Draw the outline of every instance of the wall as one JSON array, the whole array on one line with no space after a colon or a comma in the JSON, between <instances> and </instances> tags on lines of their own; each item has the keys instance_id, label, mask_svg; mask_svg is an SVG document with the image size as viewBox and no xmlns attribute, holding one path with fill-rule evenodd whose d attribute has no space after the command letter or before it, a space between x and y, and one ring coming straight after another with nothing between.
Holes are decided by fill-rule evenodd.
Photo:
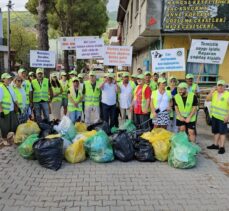
<instances>
[{"instance_id":1,"label":"wall","mask_svg":"<svg viewBox=\"0 0 229 211\"><path fill-rule=\"evenodd\" d=\"M185 48L186 52L186 60L187 58L187 50L189 50L191 46L191 39L199 39L206 38L210 40L228 40L229 42L229 37L227 36L204 36L206 35L199 36L195 36L189 35L191 36L186 35L182 36L172 36L168 35L164 37L164 42L163 47L164 49L177 48ZM222 79L229 83L229 73L228 75L229 67L229 48L225 57L224 62L219 68L219 73L220 79ZM185 72L172 72L168 74L178 77L178 79L184 79L185 77Z\"/></svg>"}]
</instances>

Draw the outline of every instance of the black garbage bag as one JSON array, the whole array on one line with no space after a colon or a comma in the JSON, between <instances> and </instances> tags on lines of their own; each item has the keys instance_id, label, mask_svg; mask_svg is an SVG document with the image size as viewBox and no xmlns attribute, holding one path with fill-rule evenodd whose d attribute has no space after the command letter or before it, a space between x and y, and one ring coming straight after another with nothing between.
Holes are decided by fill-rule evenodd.
<instances>
[{"instance_id":1,"label":"black garbage bag","mask_svg":"<svg viewBox=\"0 0 229 211\"><path fill-rule=\"evenodd\" d=\"M42 166L46 168L51 169L56 171L61 167L63 158L63 141L61 138L47 139L42 138L33 145L34 153L35 151L35 156L40 164Z\"/></svg>"},{"instance_id":2,"label":"black garbage bag","mask_svg":"<svg viewBox=\"0 0 229 211\"><path fill-rule=\"evenodd\" d=\"M111 133L111 130L109 124L106 122L98 122L100 123L96 123L92 125L88 126L87 130L90 131L94 130L98 131L102 130L108 135L112 134Z\"/></svg>"},{"instance_id":3,"label":"black garbage bag","mask_svg":"<svg viewBox=\"0 0 229 211\"><path fill-rule=\"evenodd\" d=\"M134 159L134 149L132 141L130 137L126 131L118 131L120 132L112 136L112 142L114 154L117 159L121 161L126 162L130 161Z\"/></svg>"},{"instance_id":4,"label":"black garbage bag","mask_svg":"<svg viewBox=\"0 0 229 211\"><path fill-rule=\"evenodd\" d=\"M38 123L39 128L40 126L41 131L39 135L39 138L44 138L49 135L52 134L56 134L58 133L54 130L54 126L58 124L58 122L54 121L47 122L46 120L43 121Z\"/></svg>"},{"instance_id":5,"label":"black garbage bag","mask_svg":"<svg viewBox=\"0 0 229 211\"><path fill-rule=\"evenodd\" d=\"M146 140L141 138L137 138L132 140L135 152L135 159L142 162L154 162L156 161L153 148L151 144Z\"/></svg>"}]
</instances>

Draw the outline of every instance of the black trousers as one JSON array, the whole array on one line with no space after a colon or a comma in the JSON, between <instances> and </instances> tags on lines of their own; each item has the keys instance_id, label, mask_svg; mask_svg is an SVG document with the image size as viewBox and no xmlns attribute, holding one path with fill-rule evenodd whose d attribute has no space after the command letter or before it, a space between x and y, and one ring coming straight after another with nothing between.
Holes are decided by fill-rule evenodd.
<instances>
[{"instance_id":1,"label":"black trousers","mask_svg":"<svg viewBox=\"0 0 229 211\"><path fill-rule=\"evenodd\" d=\"M147 122L146 121L150 119L150 114L134 114L134 122L136 126L138 129L142 129L146 130L150 129L150 125L149 123L151 120Z\"/></svg>"},{"instance_id":2,"label":"black trousers","mask_svg":"<svg viewBox=\"0 0 229 211\"><path fill-rule=\"evenodd\" d=\"M109 125L111 129L114 125L115 127L116 120L116 116L117 114L116 109L116 105L117 104L110 106L106 104L102 103L102 106L103 120L106 121Z\"/></svg>"}]
</instances>

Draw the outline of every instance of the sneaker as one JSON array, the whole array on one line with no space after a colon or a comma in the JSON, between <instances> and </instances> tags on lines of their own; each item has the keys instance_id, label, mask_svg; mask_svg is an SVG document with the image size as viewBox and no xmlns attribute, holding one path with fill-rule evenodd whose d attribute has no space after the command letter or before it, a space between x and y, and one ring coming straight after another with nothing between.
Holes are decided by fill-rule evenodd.
<instances>
[{"instance_id":1,"label":"sneaker","mask_svg":"<svg viewBox=\"0 0 229 211\"><path fill-rule=\"evenodd\" d=\"M225 152L225 148L224 147L220 147L218 153L219 154L224 154Z\"/></svg>"},{"instance_id":2,"label":"sneaker","mask_svg":"<svg viewBox=\"0 0 229 211\"><path fill-rule=\"evenodd\" d=\"M218 147L220 146L213 144L209 146L207 146L207 149L216 149L216 150L220 148Z\"/></svg>"}]
</instances>

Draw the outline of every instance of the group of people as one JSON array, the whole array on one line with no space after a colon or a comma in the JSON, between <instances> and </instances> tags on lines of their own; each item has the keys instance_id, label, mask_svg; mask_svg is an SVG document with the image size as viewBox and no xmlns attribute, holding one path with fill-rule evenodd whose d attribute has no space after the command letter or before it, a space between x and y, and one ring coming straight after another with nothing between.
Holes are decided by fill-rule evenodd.
<instances>
[{"instance_id":1,"label":"group of people","mask_svg":"<svg viewBox=\"0 0 229 211\"><path fill-rule=\"evenodd\" d=\"M123 123L127 119L133 120L138 129L147 130L158 127L168 129L174 132L183 131L187 132L190 141L196 142L196 123L198 111L198 97L200 91L198 85L194 83L194 75L190 74L186 74L186 82L179 83L176 77L172 76L167 80L165 72L159 76L156 72L153 75L149 72L142 73L140 68L137 75L131 75L127 72L124 72L120 81L116 81L114 73L106 73L104 77L98 79L95 72L91 71L87 77L82 73L79 74L74 70L68 73L64 72L59 73L55 72L50 75L50 79L46 78L42 68L37 68L36 73L30 72L27 77L27 72L24 68L20 68L17 76L13 78L10 74L4 72L1 76L0 91L0 119L1 137L6 138L8 132L15 132L18 125L25 122L34 116L35 121L40 122L43 120L50 121L50 116L55 120L61 120L62 110L64 115L68 115L72 122L83 121L89 126L102 120L107 122L111 128L119 125L119 114ZM212 131L215 135L214 144L208 147L210 149L218 149L221 155L225 152L224 144L227 131L227 123L229 119L229 95L225 88L225 81L220 80L207 97L207 100L211 101L212 117Z\"/></svg>"}]
</instances>

